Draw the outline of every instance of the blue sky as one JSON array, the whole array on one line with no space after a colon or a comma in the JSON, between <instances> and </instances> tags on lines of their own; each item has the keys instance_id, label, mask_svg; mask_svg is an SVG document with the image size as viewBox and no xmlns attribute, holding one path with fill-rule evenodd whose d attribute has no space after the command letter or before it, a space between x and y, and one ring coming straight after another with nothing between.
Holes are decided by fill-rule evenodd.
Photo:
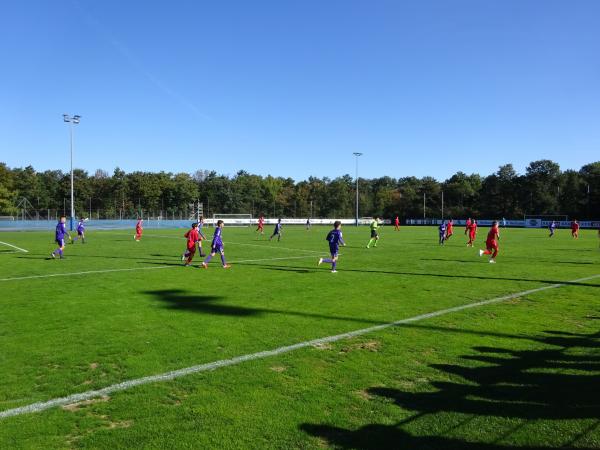
<instances>
[{"instance_id":1,"label":"blue sky","mask_svg":"<svg viewBox=\"0 0 600 450\"><path fill-rule=\"evenodd\" d=\"M364 152L360 165L361 177L431 175L443 180L458 170L488 174L509 161L522 173L531 160L547 158L557 161L563 169L575 168L600 159L600 1L507 0L371 1L344 0L200 1L46 1L4 2L0 16L0 160L11 166L32 165L38 169L68 169L68 130L62 119L62 112L84 116L76 131L76 166L92 172L96 169L191 171L199 169L234 175L238 170L304 179L310 175L331 177L354 172L353 151Z\"/></svg>"}]
</instances>

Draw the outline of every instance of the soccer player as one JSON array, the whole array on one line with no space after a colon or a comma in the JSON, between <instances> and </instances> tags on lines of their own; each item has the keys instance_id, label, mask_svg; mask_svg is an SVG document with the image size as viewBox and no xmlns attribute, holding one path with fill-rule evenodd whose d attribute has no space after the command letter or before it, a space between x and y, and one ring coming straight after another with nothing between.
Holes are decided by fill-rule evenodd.
<instances>
[{"instance_id":1,"label":"soccer player","mask_svg":"<svg viewBox=\"0 0 600 450\"><path fill-rule=\"evenodd\" d=\"M217 254L215 253L220 253L223 268L227 269L231 267L226 262L224 251L224 245L222 239L222 230L224 226L223 220L217 220L217 226L215 230L211 246L211 252L202 263L201 267L207 270L209 261Z\"/></svg>"},{"instance_id":2,"label":"soccer player","mask_svg":"<svg viewBox=\"0 0 600 450\"><path fill-rule=\"evenodd\" d=\"M59 217L59 221L56 226L55 231L55 240L58 245L58 248L52 252L50 256L55 259L58 254L60 259L63 259L63 253L65 245L65 241L64 238L66 234L70 240L71 238L70 234L67 232L65 226L66 218L64 215Z\"/></svg>"},{"instance_id":3,"label":"soccer player","mask_svg":"<svg viewBox=\"0 0 600 450\"><path fill-rule=\"evenodd\" d=\"M81 216L76 229L77 233L77 237L76 235L72 240L71 243L74 244L77 240L80 237L82 241L82 244L85 244L85 223L86 219L82 217Z\"/></svg>"},{"instance_id":4,"label":"soccer player","mask_svg":"<svg viewBox=\"0 0 600 450\"><path fill-rule=\"evenodd\" d=\"M576 239L578 239L580 225L576 219L572 221L571 226L572 237Z\"/></svg>"},{"instance_id":5,"label":"soccer player","mask_svg":"<svg viewBox=\"0 0 600 450\"><path fill-rule=\"evenodd\" d=\"M446 237L446 232L447 230L446 223L447 222L443 221L442 222L439 226L438 231L439 229L439 244L442 245L444 244Z\"/></svg>"},{"instance_id":6,"label":"soccer player","mask_svg":"<svg viewBox=\"0 0 600 450\"><path fill-rule=\"evenodd\" d=\"M447 224L446 229L446 233L445 240L448 240L453 234L453 219L450 219Z\"/></svg>"},{"instance_id":7,"label":"soccer player","mask_svg":"<svg viewBox=\"0 0 600 450\"><path fill-rule=\"evenodd\" d=\"M372 247L377 247L377 242L379 239L378 228L379 224L377 216L374 216L372 221L370 225L370 239L366 247L368 249L372 245L374 246Z\"/></svg>"},{"instance_id":8,"label":"soccer player","mask_svg":"<svg viewBox=\"0 0 600 450\"><path fill-rule=\"evenodd\" d=\"M549 237L553 237L555 233L556 223L554 220L549 224L549 233L550 231Z\"/></svg>"},{"instance_id":9,"label":"soccer player","mask_svg":"<svg viewBox=\"0 0 600 450\"><path fill-rule=\"evenodd\" d=\"M399 231L400 229L400 223L399 218L397 215L394 220L394 225L395 231Z\"/></svg>"},{"instance_id":10,"label":"soccer player","mask_svg":"<svg viewBox=\"0 0 600 450\"><path fill-rule=\"evenodd\" d=\"M332 273L337 273L336 267L339 253L339 245L345 246L341 230L341 221L334 221L334 229L329 232L326 239L329 243L331 258L320 258L318 262L318 266L325 262L326 263L332 263Z\"/></svg>"},{"instance_id":11,"label":"soccer player","mask_svg":"<svg viewBox=\"0 0 600 450\"><path fill-rule=\"evenodd\" d=\"M470 220L469 229L468 227L469 236L469 240L467 244L468 247L473 247L473 242L475 241L477 230L477 223L475 219L468 219Z\"/></svg>"},{"instance_id":12,"label":"soccer player","mask_svg":"<svg viewBox=\"0 0 600 450\"><path fill-rule=\"evenodd\" d=\"M264 216L261 215L258 220L258 228L257 226L256 232L260 232L261 235L264 235L264 220L265 222Z\"/></svg>"},{"instance_id":13,"label":"soccer player","mask_svg":"<svg viewBox=\"0 0 600 450\"><path fill-rule=\"evenodd\" d=\"M190 266L196 251L196 244L200 239L198 229L198 223L193 223L190 230L189 230L183 235L187 239L186 246L186 250L182 257L182 261L185 260L185 265L186 267Z\"/></svg>"},{"instance_id":14,"label":"soccer player","mask_svg":"<svg viewBox=\"0 0 600 450\"><path fill-rule=\"evenodd\" d=\"M143 230L143 220L142 218L138 218L136 225L136 234L134 235L134 239L138 242L139 242L142 236Z\"/></svg>"},{"instance_id":15,"label":"soccer player","mask_svg":"<svg viewBox=\"0 0 600 450\"><path fill-rule=\"evenodd\" d=\"M471 218L468 218L466 221L464 234L467 235L470 229L472 222Z\"/></svg>"},{"instance_id":16,"label":"soccer player","mask_svg":"<svg viewBox=\"0 0 600 450\"><path fill-rule=\"evenodd\" d=\"M282 227L281 218L279 218L274 230L273 234L270 236L269 240L271 240L274 238L273 237L277 236L278 243L281 239L282 233Z\"/></svg>"},{"instance_id":17,"label":"soccer player","mask_svg":"<svg viewBox=\"0 0 600 450\"><path fill-rule=\"evenodd\" d=\"M488 255L492 255L488 263L496 263L495 259L498 253L499 227L497 221L494 221L487 236L486 243L486 250L479 250L479 256Z\"/></svg>"},{"instance_id":18,"label":"soccer player","mask_svg":"<svg viewBox=\"0 0 600 450\"><path fill-rule=\"evenodd\" d=\"M306 225L306 229L307 231L310 230L311 226L310 218L307 218Z\"/></svg>"}]
</instances>

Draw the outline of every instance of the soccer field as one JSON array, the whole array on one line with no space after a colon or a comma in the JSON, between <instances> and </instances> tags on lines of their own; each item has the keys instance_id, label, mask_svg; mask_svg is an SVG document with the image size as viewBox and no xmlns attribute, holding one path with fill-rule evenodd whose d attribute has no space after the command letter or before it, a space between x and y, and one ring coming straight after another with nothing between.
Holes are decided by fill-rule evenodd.
<instances>
[{"instance_id":1,"label":"soccer field","mask_svg":"<svg viewBox=\"0 0 600 450\"><path fill-rule=\"evenodd\" d=\"M481 229L475 248L468 248L461 228L444 247L437 245L437 228L403 227L400 232L384 226L378 247L366 250L369 228L345 227L338 272L332 275L328 264L317 267L318 258L327 256L326 228L285 227L281 243L256 235L253 228L224 228L223 237L230 270L221 269L218 255L206 271L195 267L181 266L185 230L145 230L141 243L133 241L133 230L96 231L90 225L86 244L67 245L64 260L47 259L54 247L53 232L0 233L0 448L378 448L419 449L600 448L600 255L596 231L583 230L579 240L572 240L568 229L549 239L546 230L502 229L497 265L477 255L488 228Z\"/></svg>"}]
</instances>

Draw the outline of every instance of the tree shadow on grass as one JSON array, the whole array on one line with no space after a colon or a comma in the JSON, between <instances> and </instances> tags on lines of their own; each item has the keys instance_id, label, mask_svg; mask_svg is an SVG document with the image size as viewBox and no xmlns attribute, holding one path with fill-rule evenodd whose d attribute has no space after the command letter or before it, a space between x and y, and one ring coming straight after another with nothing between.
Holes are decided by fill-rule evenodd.
<instances>
[{"instance_id":1,"label":"tree shadow on grass","mask_svg":"<svg viewBox=\"0 0 600 450\"><path fill-rule=\"evenodd\" d=\"M374 387L366 390L370 395L391 400L402 409L416 412L411 421L438 414L454 414L502 420L508 418L533 426L537 420L559 420L596 419L595 423L561 442L556 442L556 447L570 447L596 427L600 416L600 357L597 351L600 347L600 333L582 334L551 331L544 336L532 338L543 348L520 350L496 347L473 347L477 354L462 356L464 364L432 364L440 373L439 381L431 382L432 391L424 392L410 392L392 388ZM368 424L354 430L322 424L303 424L299 427L309 434L325 439L329 444L348 449L404 448L417 449L476 449L489 450L512 449L547 449L547 446L507 446L494 443L511 435L511 430L500 437L489 436L487 440L492 442L470 442L452 437L443 436L447 430L437 435L415 435L403 428L407 420L392 425ZM420 424L420 429L434 428L431 422ZM451 430L454 437L460 430L460 426Z\"/></svg>"},{"instance_id":2,"label":"tree shadow on grass","mask_svg":"<svg viewBox=\"0 0 600 450\"><path fill-rule=\"evenodd\" d=\"M354 269L346 268L342 266L338 266L340 272L352 272L370 274L398 275L405 276L430 277L465 279L479 279L489 281L497 280L502 281L534 282L554 285L557 284L571 286L576 286L600 288L600 284L596 284L573 281L555 280L533 279L505 277L484 276L476 275L445 274L437 273L425 273L398 271L394 271L370 269ZM244 263L239 263L236 265L249 265L261 267L267 270L273 270L288 271L292 272L300 269L312 272L318 272L330 269L327 268L310 268L295 266L275 266L266 264Z\"/></svg>"}]
</instances>

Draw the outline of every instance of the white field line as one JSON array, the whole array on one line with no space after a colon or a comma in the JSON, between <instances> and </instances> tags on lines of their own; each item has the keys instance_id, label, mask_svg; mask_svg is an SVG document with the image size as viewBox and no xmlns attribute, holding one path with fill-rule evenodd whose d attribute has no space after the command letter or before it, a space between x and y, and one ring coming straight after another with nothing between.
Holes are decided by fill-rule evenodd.
<instances>
[{"instance_id":1,"label":"white field line","mask_svg":"<svg viewBox=\"0 0 600 450\"><path fill-rule=\"evenodd\" d=\"M0 244L4 244L5 245L13 248L21 252L28 253L28 250L18 247L12 244L1 241L0 240Z\"/></svg>"},{"instance_id":2,"label":"white field line","mask_svg":"<svg viewBox=\"0 0 600 450\"><path fill-rule=\"evenodd\" d=\"M110 269L73 272L37 275L5 278L0 278L0 282L14 281L34 279L39 279L57 277L95 274L100 274L118 272L123 272L164 269L182 267L178 265L166 265L162 266L129 268ZM299 259L316 258L311 255L309 256L281 257L277 258L270 258L254 259L231 261L231 264L247 263L252 262L262 262Z\"/></svg>"},{"instance_id":3,"label":"white field line","mask_svg":"<svg viewBox=\"0 0 600 450\"><path fill-rule=\"evenodd\" d=\"M539 292L564 286L568 283L576 283L590 280L600 277L600 273L592 276L541 287L504 296L462 305L419 315L396 321L344 333L306 341L269 350L238 356L230 359L220 360L158 374L130 380L114 384L101 389L88 391L54 399L47 401L34 403L24 406L6 410L0 412L0 419L21 415L40 412L52 408L104 396L138 386L152 383L168 381L196 373L215 370L219 368L236 365L248 361L262 359L287 353L300 349L347 339L401 325L478 307L498 303Z\"/></svg>"},{"instance_id":4,"label":"white field line","mask_svg":"<svg viewBox=\"0 0 600 450\"><path fill-rule=\"evenodd\" d=\"M223 240L224 244L229 244L245 246L251 246L263 248L276 250L277 249L294 251L303 252L308 252L318 254L320 254L324 252L314 250L302 249L283 247L275 244L274 246L267 246L258 244L244 243L229 241L224 241ZM182 237L167 235L148 234L143 236L146 237L165 238L174 239L185 240L185 237L181 236ZM129 236L129 234L119 233L103 232L103 234L110 234L122 236ZM206 241L210 241L210 238L207 237Z\"/></svg>"}]
</instances>

